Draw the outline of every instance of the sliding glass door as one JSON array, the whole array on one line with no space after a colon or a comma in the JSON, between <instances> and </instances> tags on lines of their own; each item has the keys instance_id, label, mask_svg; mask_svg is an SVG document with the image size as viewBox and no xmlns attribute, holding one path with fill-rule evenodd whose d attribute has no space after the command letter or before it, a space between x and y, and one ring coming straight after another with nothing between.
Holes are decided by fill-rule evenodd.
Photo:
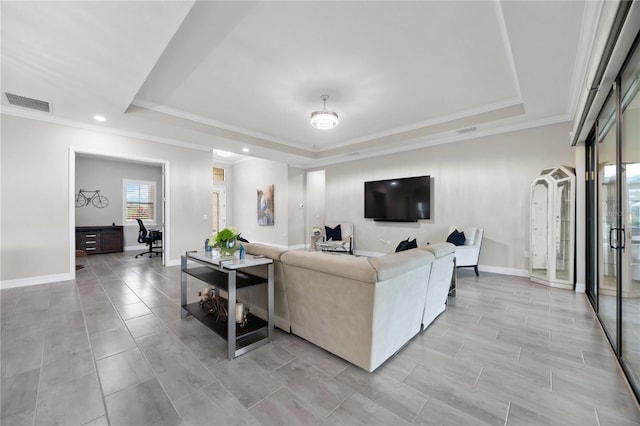
<instances>
[{"instance_id":1,"label":"sliding glass door","mask_svg":"<svg viewBox=\"0 0 640 426\"><path fill-rule=\"evenodd\" d=\"M637 48L623 71L620 81L621 91L621 180L621 217L624 230L623 236L624 240L621 255L621 312L622 360L632 380L638 385L640 374L640 93L640 50Z\"/></svg>"},{"instance_id":2,"label":"sliding glass door","mask_svg":"<svg viewBox=\"0 0 640 426\"><path fill-rule=\"evenodd\" d=\"M591 136L588 140L586 165L587 169L587 242L587 292L613 348L636 394L640 394L640 51L637 40L635 46L617 78L599 115Z\"/></svg>"},{"instance_id":3,"label":"sliding glass door","mask_svg":"<svg viewBox=\"0 0 640 426\"><path fill-rule=\"evenodd\" d=\"M619 254L617 249L618 209L619 202L618 195L617 148L616 92L614 88L608 98L603 109L599 115L596 127L597 143L597 162L596 166L598 207L598 267L598 308L601 321L613 346L617 349L617 299Z\"/></svg>"}]
</instances>

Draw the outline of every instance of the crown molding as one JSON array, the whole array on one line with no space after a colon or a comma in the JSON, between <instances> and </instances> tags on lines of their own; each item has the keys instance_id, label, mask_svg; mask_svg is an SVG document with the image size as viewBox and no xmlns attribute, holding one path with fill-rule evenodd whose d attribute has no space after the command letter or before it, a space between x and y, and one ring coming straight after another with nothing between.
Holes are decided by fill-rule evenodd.
<instances>
[{"instance_id":1,"label":"crown molding","mask_svg":"<svg viewBox=\"0 0 640 426\"><path fill-rule=\"evenodd\" d=\"M254 131L241 127L215 120L199 115L190 113L136 98L131 105L168 115L202 124L209 126L218 128L271 142L280 144L307 151L309 151L309 147L290 141L274 137L274 136Z\"/></svg>"},{"instance_id":2,"label":"crown molding","mask_svg":"<svg viewBox=\"0 0 640 426\"><path fill-rule=\"evenodd\" d=\"M388 130L349 140L338 144L334 144L324 149L318 151L318 153L359 143L366 142L371 140L395 135L401 133L422 129L438 125L452 122L487 113L489 113L503 109L520 105L523 102L521 98L516 97L472 108L462 111L445 115L431 119Z\"/></svg>"},{"instance_id":3,"label":"crown molding","mask_svg":"<svg viewBox=\"0 0 640 426\"><path fill-rule=\"evenodd\" d=\"M0 108L0 114L35 120L87 130L103 133L155 142L187 148L202 151L210 151L214 148L198 144L191 143L169 138L164 138L144 133L126 131L107 126L98 126L65 119L43 113L38 113L11 106L2 105Z\"/></svg>"},{"instance_id":4,"label":"crown molding","mask_svg":"<svg viewBox=\"0 0 640 426\"><path fill-rule=\"evenodd\" d=\"M324 159L318 161L311 166L292 164L290 166L306 169L310 169L366 159L387 155L391 155L414 150L426 148L433 146L470 140L507 133L568 122L572 120L568 115L559 115L553 117L514 124L468 133L457 134L446 137L434 138L423 138L413 143L400 145L391 148L368 153L359 153L356 155L343 154L339 156Z\"/></svg>"},{"instance_id":5,"label":"crown molding","mask_svg":"<svg viewBox=\"0 0 640 426\"><path fill-rule=\"evenodd\" d=\"M573 119L567 115L560 115L543 119L502 126L470 133L457 134L445 137L425 137L408 144L399 144L387 149L376 150L375 152L362 152L355 155L351 153L337 155L333 157L327 157L321 160L314 160L313 164L296 162L290 162L289 166L304 169L310 169L375 157L394 154L443 144L475 139L505 133L567 122ZM2 114L52 123L76 128L155 142L197 150L211 152L214 148L167 138L162 138L146 134L124 131L108 127L90 125L62 119L45 114L23 110L19 108L2 105L0 112ZM249 159L246 158L229 164L234 164Z\"/></svg>"}]
</instances>

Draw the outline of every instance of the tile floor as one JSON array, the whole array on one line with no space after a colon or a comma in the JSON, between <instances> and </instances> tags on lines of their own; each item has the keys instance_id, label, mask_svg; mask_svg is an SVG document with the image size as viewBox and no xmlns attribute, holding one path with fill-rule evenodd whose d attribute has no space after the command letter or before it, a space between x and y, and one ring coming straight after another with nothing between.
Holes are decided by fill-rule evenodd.
<instances>
[{"instance_id":1,"label":"tile floor","mask_svg":"<svg viewBox=\"0 0 640 426\"><path fill-rule=\"evenodd\" d=\"M447 310L435 322L372 375L298 338L278 330L271 343L232 361L225 360L225 343L193 318L181 319L179 304L179 267L162 267L158 259L134 259L130 253L88 256L76 280L1 291L1 425L304 425L391 425L426 424L477 425L561 424L584 425L640 425L640 412L584 295L537 285L527 279L483 273L479 279L469 270L460 270L457 298L450 298ZM190 293L197 294L199 283L190 281Z\"/></svg>"}]
</instances>

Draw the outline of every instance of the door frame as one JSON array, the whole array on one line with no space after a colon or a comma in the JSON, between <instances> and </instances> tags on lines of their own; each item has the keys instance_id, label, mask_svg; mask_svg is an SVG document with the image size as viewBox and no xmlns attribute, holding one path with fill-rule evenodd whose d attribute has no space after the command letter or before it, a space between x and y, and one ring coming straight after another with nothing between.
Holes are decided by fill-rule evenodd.
<instances>
[{"instance_id":1,"label":"door frame","mask_svg":"<svg viewBox=\"0 0 640 426\"><path fill-rule=\"evenodd\" d=\"M152 166L162 166L161 205L163 222L161 228L163 233L162 256L162 265L166 265L167 261L167 254L170 253L170 191L170 161L161 159L124 154L115 151L99 150L83 147L69 147L69 198L68 202L69 208L69 246L70 270L74 280L76 276L75 239L75 190L76 168L76 160L77 154L86 154L112 160L127 162L134 162Z\"/></svg>"},{"instance_id":2,"label":"door frame","mask_svg":"<svg viewBox=\"0 0 640 426\"><path fill-rule=\"evenodd\" d=\"M222 185L213 185L212 189L212 193L218 193L220 202L222 205L218 213L220 228L216 231L219 231L227 226L226 223L227 223L226 192L226 186Z\"/></svg>"}]
</instances>

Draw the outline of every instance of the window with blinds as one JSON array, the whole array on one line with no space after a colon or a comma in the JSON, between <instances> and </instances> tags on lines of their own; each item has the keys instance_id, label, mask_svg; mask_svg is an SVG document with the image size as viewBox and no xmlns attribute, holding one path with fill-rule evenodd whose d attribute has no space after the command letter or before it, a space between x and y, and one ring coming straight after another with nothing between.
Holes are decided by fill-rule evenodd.
<instances>
[{"instance_id":1,"label":"window with blinds","mask_svg":"<svg viewBox=\"0 0 640 426\"><path fill-rule=\"evenodd\" d=\"M156 209L155 205L156 197L156 182L152 181L129 180L125 179L123 182L123 192L125 195L124 210L125 221L134 221L141 218L144 221L155 221L156 218L155 213Z\"/></svg>"}]
</instances>

